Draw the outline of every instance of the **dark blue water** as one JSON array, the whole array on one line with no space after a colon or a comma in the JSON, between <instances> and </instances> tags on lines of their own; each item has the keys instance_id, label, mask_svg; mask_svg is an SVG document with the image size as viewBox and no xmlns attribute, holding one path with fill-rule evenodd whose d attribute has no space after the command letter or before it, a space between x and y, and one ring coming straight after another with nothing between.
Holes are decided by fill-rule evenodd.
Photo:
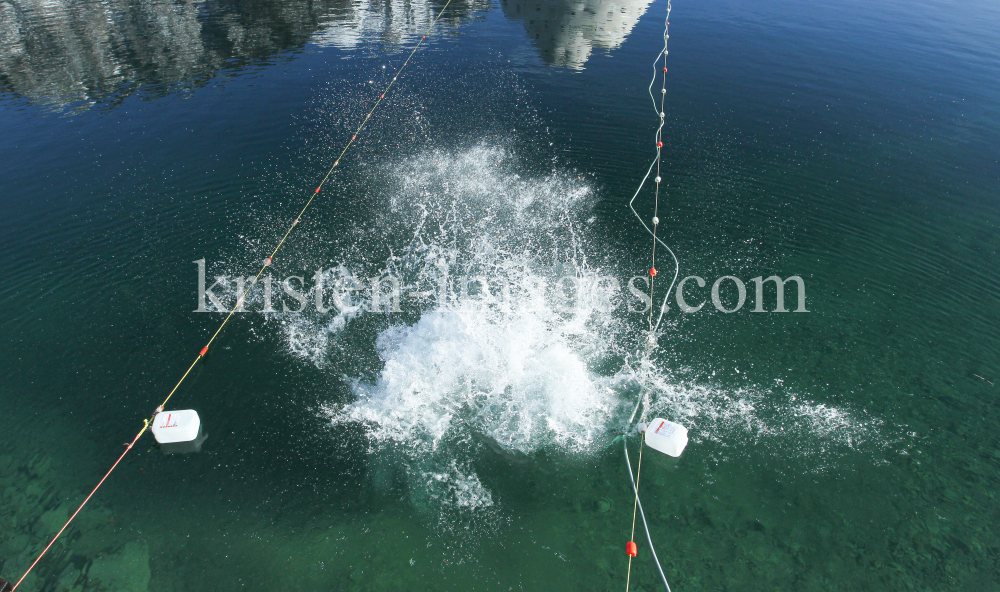
<instances>
[{"instance_id":1,"label":"dark blue water","mask_svg":"<svg viewBox=\"0 0 1000 592\"><path fill-rule=\"evenodd\" d=\"M675 3L671 17L659 230L681 261L687 300L703 309L681 314L672 296L656 350L641 360L647 322L625 285L649 267L650 241L626 206L653 157L657 118L646 93L663 30L666 4L507 2L451 4L270 267L276 313L265 313L259 288L170 401L172 409L196 408L209 436L199 454L164 456L147 434L19 590L380 590L619 589L625 585L632 498L620 445L613 443L642 391L650 394L646 417L663 416L688 426L692 442L678 460L645 449L640 490L658 555L674 590L998 590L998 450L1000 181L1000 9L990 3ZM224 316L198 312L198 260L205 259L209 277L255 274L443 4L254 2L0 3L0 244L9 266L1 285L0 577L17 580L174 385ZM330 287L392 273L406 288L398 312L377 309L366 290L354 290L328 312L283 312L282 278L299 275L308 289L318 268ZM754 277L802 277L808 313L755 313ZM712 305L711 284L725 275L739 278L748 290L744 307L728 315ZM631 589L662 588L641 529ZM590 298L565 296L572 282L619 287ZM736 307L735 281L724 281L721 307ZM639 214L651 217L653 194L637 197ZM226 307L235 301L233 285L216 289ZM797 291L787 284L785 308L797 309ZM764 309L774 310L775 288L767 285ZM659 251L660 276L673 271Z\"/></svg>"}]
</instances>

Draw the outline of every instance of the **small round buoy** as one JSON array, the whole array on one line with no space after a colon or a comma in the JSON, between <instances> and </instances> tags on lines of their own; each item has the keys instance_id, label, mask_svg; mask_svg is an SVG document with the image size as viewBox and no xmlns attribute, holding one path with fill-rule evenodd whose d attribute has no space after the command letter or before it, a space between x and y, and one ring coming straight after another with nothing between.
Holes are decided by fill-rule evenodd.
<instances>
[{"instance_id":1,"label":"small round buoy","mask_svg":"<svg viewBox=\"0 0 1000 592\"><path fill-rule=\"evenodd\" d=\"M661 89L661 94L665 94L666 93L666 89L664 88L665 89Z\"/></svg>"},{"instance_id":2,"label":"small round buoy","mask_svg":"<svg viewBox=\"0 0 1000 592\"><path fill-rule=\"evenodd\" d=\"M265 266L269 266L272 264L273 258L271 257L269 257L265 259L264 264Z\"/></svg>"},{"instance_id":3,"label":"small round buoy","mask_svg":"<svg viewBox=\"0 0 1000 592\"><path fill-rule=\"evenodd\" d=\"M665 117L665 113L664 112L660 112L660 117L663 118Z\"/></svg>"},{"instance_id":4,"label":"small round buoy","mask_svg":"<svg viewBox=\"0 0 1000 592\"><path fill-rule=\"evenodd\" d=\"M667 72L668 70L665 66L663 69L663 72Z\"/></svg>"},{"instance_id":5,"label":"small round buoy","mask_svg":"<svg viewBox=\"0 0 1000 592\"><path fill-rule=\"evenodd\" d=\"M652 223L655 225L656 225L660 222L659 221L658 217L654 216L652 219Z\"/></svg>"},{"instance_id":6,"label":"small round buoy","mask_svg":"<svg viewBox=\"0 0 1000 592\"><path fill-rule=\"evenodd\" d=\"M664 142L660 141L658 142L657 143L657 147L661 148L663 147L663 143Z\"/></svg>"},{"instance_id":7,"label":"small round buoy","mask_svg":"<svg viewBox=\"0 0 1000 592\"><path fill-rule=\"evenodd\" d=\"M654 268L650 268L649 272L650 276L655 277L657 274L657 270Z\"/></svg>"},{"instance_id":8,"label":"small round buoy","mask_svg":"<svg viewBox=\"0 0 1000 592\"><path fill-rule=\"evenodd\" d=\"M661 182L661 178L662 177L658 176L655 179L656 184Z\"/></svg>"},{"instance_id":9,"label":"small round buoy","mask_svg":"<svg viewBox=\"0 0 1000 592\"><path fill-rule=\"evenodd\" d=\"M637 548L635 542L629 541L626 546L626 552L629 556L634 557L637 555Z\"/></svg>"}]
</instances>

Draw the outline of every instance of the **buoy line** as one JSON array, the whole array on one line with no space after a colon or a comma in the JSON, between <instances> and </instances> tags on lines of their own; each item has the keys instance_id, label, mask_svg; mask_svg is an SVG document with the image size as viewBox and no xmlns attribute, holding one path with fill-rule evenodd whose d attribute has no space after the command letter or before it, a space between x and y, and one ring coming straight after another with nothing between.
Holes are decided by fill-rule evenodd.
<instances>
[{"instance_id":1,"label":"buoy line","mask_svg":"<svg viewBox=\"0 0 1000 592\"><path fill-rule=\"evenodd\" d=\"M653 66L654 70L648 91L659 120L655 136L656 155L629 203L630 209L652 238L651 258L649 278L650 310L648 320L649 330L642 359L648 359L649 354L656 345L668 299L679 277L679 261L675 253L658 235L660 221L658 215L662 178L663 129L665 124L665 104L670 12L672 8L670 0L667 4L663 38L663 47L654 59ZM644 386L640 391L635 408L622 436L624 454L634 496L633 515L630 538L626 546L628 561L626 592L629 590L632 562L638 551L634 540L637 512L641 518L651 553L667 592L672 592L656 553L638 492L638 487L640 479L643 447L645 442L645 432L641 433L637 466L634 477L627 447L627 437L640 406L645 402L645 409L648 409L648 389ZM656 253L658 244L669 252L675 264L675 271L668 289L664 292L662 304L654 323L655 279L658 273L656 269ZM651 229L635 208L635 202L655 169L654 205ZM659 105L652 91L659 75L661 83Z\"/></svg>"},{"instance_id":2,"label":"buoy line","mask_svg":"<svg viewBox=\"0 0 1000 592\"><path fill-rule=\"evenodd\" d=\"M627 449L627 439L623 439L624 452L629 473L632 487L635 494L635 499L643 524L650 550L667 591L671 592L670 586L666 578L655 551L648 525L638 494L638 479L639 471L637 471L635 479L633 481L631 466ZM635 511L634 509L633 524L632 528L634 539L635 517ZM639 469L641 469L641 454L642 450L640 446ZM635 552L636 548L634 542L632 542L631 551ZM626 592L628 591L629 582L627 581ZM635 555L630 555L630 565L631 563L631 558Z\"/></svg>"},{"instance_id":3,"label":"buoy line","mask_svg":"<svg viewBox=\"0 0 1000 592\"><path fill-rule=\"evenodd\" d=\"M659 222L658 213L662 179L662 158L663 140L662 133L665 122L665 105L668 45L669 33L669 19L672 8L670 0L668 0L663 38L664 46L654 60L653 64L654 72L648 91L659 120L659 124L655 135L656 155L629 203L630 209L652 238L651 266L649 270L650 280L650 309L649 324L650 334L647 342L649 346L655 345L655 337L661 324L667 305L667 301L679 276L679 260L674 252L658 235ZM675 262L675 272L669 287L665 293L656 322L653 322L654 284L658 273L655 267L657 244L669 252ZM635 208L635 201L649 179L655 167L656 171L655 177L654 210L651 229ZM660 100L658 107L652 90L658 74L662 74ZM662 56L662 67L660 60Z\"/></svg>"},{"instance_id":4,"label":"buoy line","mask_svg":"<svg viewBox=\"0 0 1000 592\"><path fill-rule=\"evenodd\" d=\"M89 501L126 455L150 427L157 414L163 410L168 402L198 363L203 360L210 347L237 310L242 304L264 272L272 263L275 257L329 179L343 157L351 147L374 113L403 72L452 1L447 0L391 80L378 97L370 110L354 132L294 220L288 228L269 256L264 259L260 269L249 285L197 356L149 419L143 419L144 425L130 443L125 443L126 449L101 479L90 493L10 590L13 592L19 586Z\"/></svg>"}]
</instances>

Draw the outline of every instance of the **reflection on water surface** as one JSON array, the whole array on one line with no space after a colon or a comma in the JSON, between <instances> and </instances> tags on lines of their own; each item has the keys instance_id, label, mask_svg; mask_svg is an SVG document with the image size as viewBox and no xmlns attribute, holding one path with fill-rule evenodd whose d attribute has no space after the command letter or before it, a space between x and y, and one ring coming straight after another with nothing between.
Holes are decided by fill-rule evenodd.
<instances>
[{"instance_id":1,"label":"reflection on water surface","mask_svg":"<svg viewBox=\"0 0 1000 592\"><path fill-rule=\"evenodd\" d=\"M651 0L582 0L502 0L501 4L505 15L509 18L521 21L530 37L538 47L545 62L554 65L581 70L595 48L610 50L620 46L650 5Z\"/></svg>"},{"instance_id":2,"label":"reflection on water surface","mask_svg":"<svg viewBox=\"0 0 1000 592\"><path fill-rule=\"evenodd\" d=\"M386 43L401 43L427 27L439 7L426 0L359 3L346 0L149 1L109 0L98 2L74 2L70 0L13 0L0 3L0 88L40 102L63 105L127 96L143 85L169 87L178 83L197 84L224 68L233 68L305 44L315 33L317 43L350 49L366 38L377 38ZM485 6L482 0L450 4L448 21L456 23Z\"/></svg>"},{"instance_id":3,"label":"reflection on water surface","mask_svg":"<svg viewBox=\"0 0 1000 592\"><path fill-rule=\"evenodd\" d=\"M341 0L150 1L116 0L76 2L69 0L10 0L0 3L0 89L35 101L63 107L75 103L82 108L112 97L117 101L143 87L160 94L180 85L201 84L223 69L233 69L303 45L307 42L351 50L366 40L376 39L389 45L402 43L426 29L443 2L400 0L357 2ZM503 14L522 23L546 63L581 70L595 48L612 49L621 45L650 4L650 0L585 1L559 0L502 0ZM445 20L455 25L490 6L485 0L451 2Z\"/></svg>"}]
</instances>

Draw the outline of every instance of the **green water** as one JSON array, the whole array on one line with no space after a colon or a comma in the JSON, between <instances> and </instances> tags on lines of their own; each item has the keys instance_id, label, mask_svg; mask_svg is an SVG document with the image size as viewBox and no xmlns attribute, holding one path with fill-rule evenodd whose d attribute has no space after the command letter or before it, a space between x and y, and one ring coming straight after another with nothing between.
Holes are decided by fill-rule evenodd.
<instances>
[{"instance_id":1,"label":"green water","mask_svg":"<svg viewBox=\"0 0 1000 592\"><path fill-rule=\"evenodd\" d=\"M644 450L640 490L658 554L673 590L1000 590L997 484L1000 283L999 12L992 3L763 3L674 3L671 16L661 226L680 259L680 276L700 275L709 286L686 285L690 302L709 301L699 313L681 314L672 298L659 345L638 381L622 368L645 338L645 317L626 310L635 301L622 289L613 310L567 311L548 302L523 314L406 297L398 314L238 315L171 401L174 409L197 408L209 435L200 454L164 456L146 435L18 591L385 590L603 590L624 589L633 500L617 436L643 385L651 389L651 411L688 426L692 440L679 460ZM9 264L1 289L0 577L17 580L169 391L222 319L219 313L197 313L197 260L206 258L210 276L254 273L441 4L254 2L26 3L0 3L0 244ZM566 275L613 277L622 285L649 266L649 241L626 206L652 157L656 118L645 95L667 5L522 3L452 5L272 267L276 279L343 265L365 278L391 268L432 290L437 256L494 280ZM801 275L809 313L754 313L753 277ZM742 310L726 315L713 308L708 287L723 275L740 277L750 293ZM663 589L640 527L632 590ZM638 209L651 216L651 193L642 193Z\"/></svg>"}]
</instances>

